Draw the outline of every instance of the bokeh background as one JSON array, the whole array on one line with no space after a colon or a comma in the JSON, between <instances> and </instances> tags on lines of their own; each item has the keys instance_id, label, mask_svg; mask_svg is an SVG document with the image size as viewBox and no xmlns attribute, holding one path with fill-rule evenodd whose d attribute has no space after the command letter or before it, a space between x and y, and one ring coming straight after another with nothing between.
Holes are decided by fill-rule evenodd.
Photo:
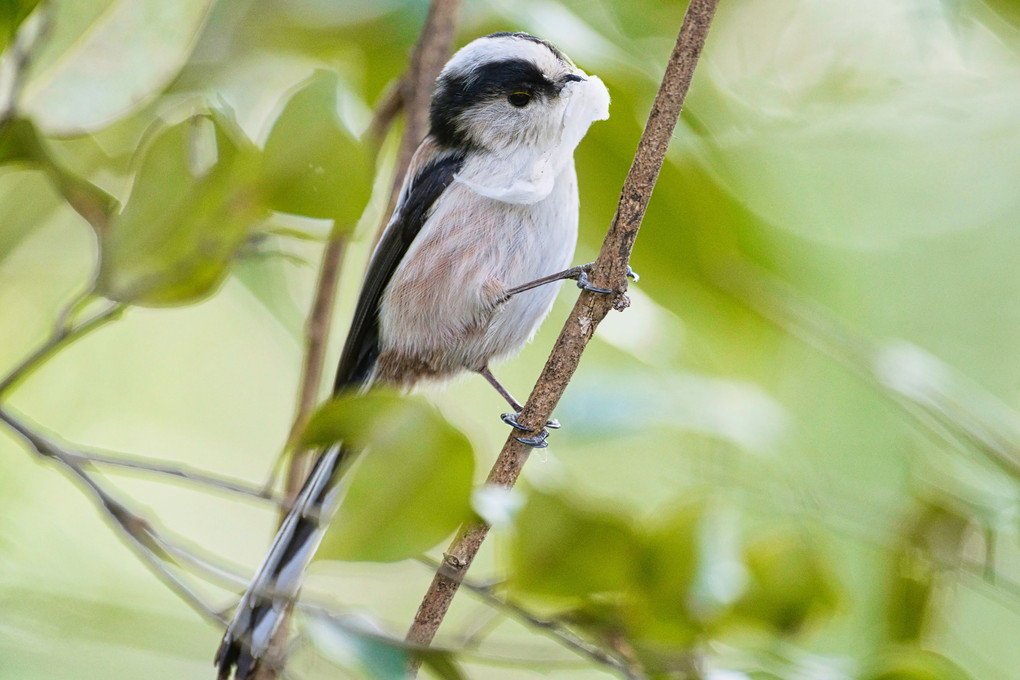
<instances>
[{"instance_id":1,"label":"bokeh background","mask_svg":"<svg viewBox=\"0 0 1020 680\"><path fill-rule=\"evenodd\" d=\"M526 467L520 519L537 531L577 512L654 536L667 516L692 550L662 554L684 574L675 611L635 636L699 644L710 678L1011 680L1020 677L1020 558L1017 525L1020 443L1020 6L1011 0L726 0L721 5L634 252L630 309L605 320L556 413L564 426ZM60 309L98 276L100 247L95 230L67 204L55 176L83 177L128 206L120 229L195 205L187 224L226 224L201 270L180 289L145 278L161 262L177 274L196 253L184 249L169 266L156 241L121 236L104 246L102 290L139 306L49 360L4 401L43 430L82 446L130 452L262 483L285 443L294 412L306 318L330 214L351 228L328 364L336 359L388 188L399 127L381 145L370 202L372 143L358 145L379 99L405 68L428 6L420 0L58 0L23 82L19 112L34 123L56 171L0 146L0 371L5 372L46 339ZM212 658L221 633L172 594L137 560L78 487L4 429L0 433L0 678L23 680L213 677ZM554 42L611 90L611 119L594 125L577 152L582 224L577 263L595 258L686 5L662 0L465 0L456 45L495 30L526 30ZM233 564L253 569L272 537L273 506L151 477L109 472L110 483L159 525ZM471 678L592 678L612 675L463 592L439 636ZM401 636L432 576L423 564L323 561L314 564L306 593ZM501 401L479 377L421 392L472 443L479 480L505 440ZM547 613L567 610L563 573L519 579L546 556L528 553L512 525L498 527L472 572L479 579L518 575L517 595ZM394 677L334 633L308 626L293 656L293 677ZM247 211L241 200L250 158L283 168L259 199L284 209L312 138L323 141L315 186L289 213ZM527 395L577 292L568 286L533 344L496 372L514 394ZM570 524L551 540L582 583L616 567L602 545L569 547ZM213 184L188 185L201 145L160 147L189 132L188 116L214 110L194 128L215 138ZM590 634L608 641L609 619L588 608ZM202 584L201 592L226 607L231 590ZM301 105L284 109L310 81L318 90ZM149 195L131 214L129 196L147 182ZM311 100L336 104L326 122Z\"/></svg>"}]
</instances>

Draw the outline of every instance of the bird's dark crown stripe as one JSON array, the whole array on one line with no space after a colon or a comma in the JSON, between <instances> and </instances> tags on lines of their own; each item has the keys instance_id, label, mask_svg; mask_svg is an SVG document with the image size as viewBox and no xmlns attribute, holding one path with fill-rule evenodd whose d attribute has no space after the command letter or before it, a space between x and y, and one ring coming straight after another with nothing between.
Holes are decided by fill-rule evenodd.
<instances>
[{"instance_id":1,"label":"bird's dark crown stripe","mask_svg":"<svg viewBox=\"0 0 1020 680\"><path fill-rule=\"evenodd\" d=\"M544 46L550 50L559 60L569 64L570 61L565 54L549 42L527 33L521 32L495 32L484 37L489 38L511 37L530 41Z\"/></svg>"},{"instance_id":2,"label":"bird's dark crown stripe","mask_svg":"<svg viewBox=\"0 0 1020 680\"><path fill-rule=\"evenodd\" d=\"M526 59L515 58L484 63L469 71L445 74L440 78L431 102L430 115L430 134L442 145L451 148L459 148L468 145L463 133L459 128L457 119L467 110L488 99L504 96L513 92L522 91L532 95L550 98L558 94L559 86L545 77L537 65Z\"/></svg>"}]
</instances>

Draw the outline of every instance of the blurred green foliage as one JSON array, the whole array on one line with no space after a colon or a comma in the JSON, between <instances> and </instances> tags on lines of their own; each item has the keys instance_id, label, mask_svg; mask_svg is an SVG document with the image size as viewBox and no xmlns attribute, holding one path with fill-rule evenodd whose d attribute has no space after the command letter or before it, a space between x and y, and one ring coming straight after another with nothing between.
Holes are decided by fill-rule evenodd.
<instances>
[{"instance_id":1,"label":"blurred green foliage","mask_svg":"<svg viewBox=\"0 0 1020 680\"><path fill-rule=\"evenodd\" d=\"M474 472L474 460L469 441L434 409L416 400L405 399L380 389L366 395L342 395L324 405L311 417L304 434L303 444L309 447L325 447L341 441L356 451L365 451L356 463L339 509L329 528L319 553L321 557L352 560L393 561L412 558L434 546L471 517L470 498Z\"/></svg>"},{"instance_id":2,"label":"blurred green foliage","mask_svg":"<svg viewBox=\"0 0 1020 680\"><path fill-rule=\"evenodd\" d=\"M235 254L247 238L253 223L265 213L257 189L260 171L258 154L252 144L220 114L197 116L154 134L151 142L143 150L130 195L124 207L100 233L100 266L96 290L109 299L139 305L161 305L187 303L213 290L222 281Z\"/></svg>"},{"instance_id":3,"label":"blurred green foliage","mask_svg":"<svg viewBox=\"0 0 1020 680\"><path fill-rule=\"evenodd\" d=\"M356 617L338 618L334 616L318 615L305 622L303 626L324 658L333 662L340 668L348 669L369 680L399 680L407 677L406 669L411 654L421 660L424 668L440 680L464 680L466 676L459 667L452 653L444 650L411 650L381 635Z\"/></svg>"},{"instance_id":4,"label":"blurred green foliage","mask_svg":"<svg viewBox=\"0 0 1020 680\"><path fill-rule=\"evenodd\" d=\"M0 53L7 48L21 24L32 12L41 0L3 0L0 4Z\"/></svg>"},{"instance_id":5,"label":"blurred green foliage","mask_svg":"<svg viewBox=\"0 0 1020 680\"><path fill-rule=\"evenodd\" d=\"M477 486L506 435L496 394L474 377L409 401L386 394L341 398L322 407L307 435L317 445L343 438L368 443L304 593L338 613L335 620L307 616L291 665L295 677L398 677L407 653L379 632L401 636L430 580L430 571L408 558L425 549L436 554L471 506L495 525L471 575L545 618L558 621L656 678L683 675L699 658L709 679L1012 680L1020 663L1020 543L1017 528L1020 415L1020 281L1016 266L1020 204L1020 23L1016 2L967 0L737 0L722 3L635 250L631 309L603 323L556 414L565 426L527 466L522 490L493 497ZM80 445L127 451L261 482L288 436L299 375L301 340L323 238L337 228L350 232L330 353L335 359L390 185L396 128L378 150L363 137L376 102L404 69L428 5L420 0L180 0L51 0L0 3L0 369L4 375L49 336L65 304L91 289L132 306L128 315L49 359L2 402L46 431ZM209 677L219 634L155 580L110 531L88 500L5 430L0 443L0 678ZM493 30L526 30L551 40L607 83L613 98L610 120L595 125L577 152L582 217L577 262L590 261L601 243L685 6L657 0L467 0L461 13L458 45ZM438 642L452 650L426 663L436 677L610 677L609 671L465 593L459 594ZM274 507L149 478L110 474L110 485L137 501L143 515L228 564L256 565L273 533ZM513 393L529 390L574 293L565 289L551 319L522 355L497 371ZM226 603L232 590L209 584L202 593Z\"/></svg>"},{"instance_id":6,"label":"blurred green foliage","mask_svg":"<svg viewBox=\"0 0 1020 680\"><path fill-rule=\"evenodd\" d=\"M266 181L270 187L270 207L283 212L334 220L339 224L351 229L357 222L370 195L372 174L369 155L344 127L337 112L339 78L335 72L318 71L290 100L274 124L265 145L265 166Z\"/></svg>"}]
</instances>

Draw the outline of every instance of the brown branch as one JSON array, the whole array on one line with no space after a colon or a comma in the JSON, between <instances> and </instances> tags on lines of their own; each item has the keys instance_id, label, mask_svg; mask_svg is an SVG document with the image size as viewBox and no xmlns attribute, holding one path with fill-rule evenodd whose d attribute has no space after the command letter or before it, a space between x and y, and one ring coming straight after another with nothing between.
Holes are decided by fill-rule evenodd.
<instances>
[{"instance_id":1,"label":"brown branch","mask_svg":"<svg viewBox=\"0 0 1020 680\"><path fill-rule=\"evenodd\" d=\"M693 0L689 6L622 191L617 210L594 267L592 282L595 286L613 288L620 292L614 296L582 292L559 336L544 369L519 418L524 427L540 429L550 416L572 377L585 347L600 322L612 308L623 309L628 303L623 293L627 285L626 274L631 251L700 55L718 0ZM471 523L462 528L445 555L443 568L437 572L407 635L408 642L425 646L431 643L467 570L476 556L489 529L485 523ZM513 487L531 450L510 434L486 481L508 487Z\"/></svg>"},{"instance_id":2,"label":"brown branch","mask_svg":"<svg viewBox=\"0 0 1020 680\"><path fill-rule=\"evenodd\" d=\"M628 680L634 680L645 677L634 672L628 661L592 643L580 636L560 621L539 617L520 605L497 595L492 586L473 582L461 574L458 580L459 585L474 594L495 610L500 610L528 626L540 631L565 648L577 654L620 674ZM431 567L439 573L449 573L444 565L427 557L422 557L417 560Z\"/></svg>"},{"instance_id":3,"label":"brown branch","mask_svg":"<svg viewBox=\"0 0 1020 680\"><path fill-rule=\"evenodd\" d=\"M377 148L381 146L394 121L404 106L402 90L403 84L403 78L389 86L376 105L374 114L367 129L367 134L370 140L374 142Z\"/></svg>"},{"instance_id":4,"label":"brown branch","mask_svg":"<svg viewBox=\"0 0 1020 680\"><path fill-rule=\"evenodd\" d=\"M306 343L296 411L283 455L291 455L284 490L285 507L280 518L281 523L286 515L287 509L296 497L307 473L309 452L294 449L306 422L317 402L322 378L341 262L347 238L335 228L324 248L312 307L306 325Z\"/></svg>"}]
</instances>

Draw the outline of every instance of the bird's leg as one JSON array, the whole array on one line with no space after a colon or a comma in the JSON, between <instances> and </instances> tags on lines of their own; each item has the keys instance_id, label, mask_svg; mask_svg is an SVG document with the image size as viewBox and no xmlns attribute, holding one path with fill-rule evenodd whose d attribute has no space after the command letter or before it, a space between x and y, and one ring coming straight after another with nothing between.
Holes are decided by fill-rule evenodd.
<instances>
[{"instance_id":1,"label":"bird's leg","mask_svg":"<svg viewBox=\"0 0 1020 680\"><path fill-rule=\"evenodd\" d=\"M497 391L507 402L514 412L500 414L503 422L525 432L534 432L534 430L523 426L517 421L523 407L495 377L487 366L478 371ZM548 431L544 429L533 437L515 437L521 443L538 448L543 448L547 446ZM547 421L545 428L557 429L561 426L557 420L554 419Z\"/></svg>"},{"instance_id":2,"label":"bird's leg","mask_svg":"<svg viewBox=\"0 0 1020 680\"><path fill-rule=\"evenodd\" d=\"M567 269L506 290L504 294L503 302L507 300L514 295L554 282L567 279L576 280L578 288L604 294L612 294L613 290L592 286L588 277L594 266L594 262ZM627 276L635 281L639 280L639 276L628 266Z\"/></svg>"},{"instance_id":3,"label":"bird's leg","mask_svg":"<svg viewBox=\"0 0 1020 680\"><path fill-rule=\"evenodd\" d=\"M486 365L479 372L497 391L507 402L515 412L520 412L523 407L495 377Z\"/></svg>"}]
</instances>

